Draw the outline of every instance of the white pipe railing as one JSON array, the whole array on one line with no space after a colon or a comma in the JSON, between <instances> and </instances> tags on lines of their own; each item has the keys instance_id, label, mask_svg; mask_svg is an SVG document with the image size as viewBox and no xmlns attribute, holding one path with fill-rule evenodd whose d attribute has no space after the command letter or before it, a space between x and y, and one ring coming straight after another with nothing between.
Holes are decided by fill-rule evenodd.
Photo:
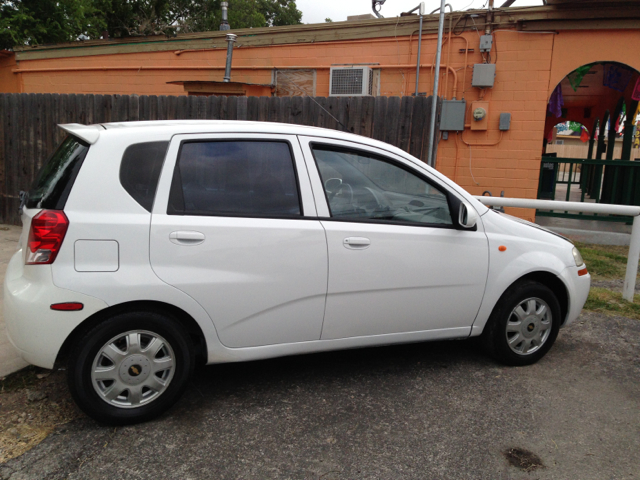
<instances>
[{"instance_id":1,"label":"white pipe railing","mask_svg":"<svg viewBox=\"0 0 640 480\"><path fill-rule=\"evenodd\" d=\"M633 302L640 255L640 207L636 206L619 205L543 200L510 198L483 196L475 196L479 201L486 205L500 207L531 208L544 210L565 211L632 216L633 220L625 279L623 289L623 298L629 302Z\"/></svg>"}]
</instances>

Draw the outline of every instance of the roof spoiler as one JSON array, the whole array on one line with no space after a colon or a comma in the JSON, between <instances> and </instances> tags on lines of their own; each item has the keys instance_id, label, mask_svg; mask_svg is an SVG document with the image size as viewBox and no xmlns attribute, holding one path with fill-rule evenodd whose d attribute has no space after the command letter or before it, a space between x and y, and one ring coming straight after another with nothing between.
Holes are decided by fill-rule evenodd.
<instances>
[{"instance_id":1,"label":"roof spoiler","mask_svg":"<svg viewBox=\"0 0 640 480\"><path fill-rule=\"evenodd\" d=\"M99 125L84 125L76 123L69 124L59 124L58 126L62 129L70 134L79 138L89 144L95 144L99 138L100 132L103 128Z\"/></svg>"}]
</instances>

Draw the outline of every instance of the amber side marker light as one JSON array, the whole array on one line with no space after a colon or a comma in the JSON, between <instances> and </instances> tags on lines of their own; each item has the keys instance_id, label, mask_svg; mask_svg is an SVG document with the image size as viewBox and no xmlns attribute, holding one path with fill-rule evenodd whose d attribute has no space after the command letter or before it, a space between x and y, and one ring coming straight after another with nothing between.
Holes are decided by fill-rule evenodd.
<instances>
[{"instance_id":1,"label":"amber side marker light","mask_svg":"<svg viewBox=\"0 0 640 480\"><path fill-rule=\"evenodd\" d=\"M582 269L577 272L578 274L578 276L583 276L587 274L588 272L587 268L586 267Z\"/></svg>"},{"instance_id":2,"label":"amber side marker light","mask_svg":"<svg viewBox=\"0 0 640 480\"><path fill-rule=\"evenodd\" d=\"M67 303L61 303L53 304L49 307L53 310L60 311L77 311L82 310L84 306L82 303L76 302L65 302Z\"/></svg>"},{"instance_id":3,"label":"amber side marker light","mask_svg":"<svg viewBox=\"0 0 640 480\"><path fill-rule=\"evenodd\" d=\"M503 252L507 250L507 247L505 246L499 246L499 248L498 248L500 252Z\"/></svg>"}]
</instances>

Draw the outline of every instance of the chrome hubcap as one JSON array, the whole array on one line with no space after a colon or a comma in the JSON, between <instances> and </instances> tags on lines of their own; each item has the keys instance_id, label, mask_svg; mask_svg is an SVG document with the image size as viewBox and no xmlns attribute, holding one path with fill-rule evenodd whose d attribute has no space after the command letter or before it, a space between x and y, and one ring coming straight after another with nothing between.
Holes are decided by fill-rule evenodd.
<instances>
[{"instance_id":1,"label":"chrome hubcap","mask_svg":"<svg viewBox=\"0 0 640 480\"><path fill-rule=\"evenodd\" d=\"M111 405L121 408L136 408L148 404L154 400L166 390L173 377L175 369L175 357L172 348L164 338L152 332L140 330L126 332L111 339L100 349L93 362L91 373L91 378L94 389L103 400Z\"/></svg>"},{"instance_id":2,"label":"chrome hubcap","mask_svg":"<svg viewBox=\"0 0 640 480\"><path fill-rule=\"evenodd\" d=\"M508 344L512 351L520 355L527 355L538 351L547 340L551 331L552 321L552 315L548 304L543 300L539 298L530 298L523 301L517 306L512 311L507 322L506 335Z\"/></svg>"}]
</instances>

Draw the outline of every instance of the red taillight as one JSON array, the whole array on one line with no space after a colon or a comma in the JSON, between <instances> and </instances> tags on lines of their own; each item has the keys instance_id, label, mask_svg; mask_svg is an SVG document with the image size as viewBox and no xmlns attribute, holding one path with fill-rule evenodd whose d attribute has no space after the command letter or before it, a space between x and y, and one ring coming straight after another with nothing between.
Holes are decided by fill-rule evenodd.
<instances>
[{"instance_id":1,"label":"red taillight","mask_svg":"<svg viewBox=\"0 0 640 480\"><path fill-rule=\"evenodd\" d=\"M64 303L53 304L49 307L53 310L62 311L78 311L83 309L83 304L78 302L68 302Z\"/></svg>"},{"instance_id":2,"label":"red taillight","mask_svg":"<svg viewBox=\"0 0 640 480\"><path fill-rule=\"evenodd\" d=\"M55 259L64 239L69 223L67 218L63 211L57 210L43 210L32 219L31 224L28 241L28 248L26 264L51 264Z\"/></svg>"},{"instance_id":3,"label":"red taillight","mask_svg":"<svg viewBox=\"0 0 640 480\"><path fill-rule=\"evenodd\" d=\"M588 272L587 268L586 267L578 271L578 276L583 276L587 274Z\"/></svg>"}]
</instances>

